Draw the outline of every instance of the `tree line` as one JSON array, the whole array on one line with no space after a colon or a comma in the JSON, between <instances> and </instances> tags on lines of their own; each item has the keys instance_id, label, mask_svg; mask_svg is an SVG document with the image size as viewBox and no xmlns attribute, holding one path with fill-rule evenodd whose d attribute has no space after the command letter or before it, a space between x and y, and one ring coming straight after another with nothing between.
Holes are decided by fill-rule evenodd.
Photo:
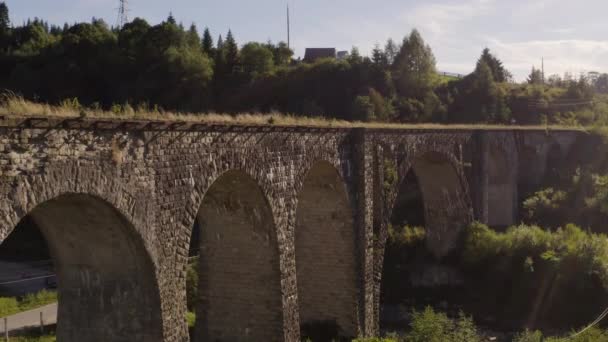
<instances>
[{"instance_id":1,"label":"tree line","mask_svg":"<svg viewBox=\"0 0 608 342\"><path fill-rule=\"evenodd\" d=\"M384 46L376 45L369 56L362 56L355 46L345 60L330 58L307 63L293 58L294 52L283 42L250 42L240 45L231 31L214 39L208 27L200 34L194 23L186 28L171 15L159 25L151 25L145 19L137 18L121 27L111 27L100 19L71 25L55 26L37 18L17 26L11 26L8 7L0 2L0 69L0 89L6 89L33 100L54 103L73 98L90 107L109 108L114 104L128 104L139 107L188 112L266 112L277 111L296 115L319 116L349 120L398 122L441 122L534 123L560 121L598 121L608 117L608 106L602 101L596 109L598 94L608 93L608 74L588 75L579 79L552 76L546 80L539 70L533 69L526 84L516 84L500 60L486 48L482 52L473 72L461 79L442 76L437 73L435 56L415 28L399 44L390 38Z\"/></svg>"}]
</instances>

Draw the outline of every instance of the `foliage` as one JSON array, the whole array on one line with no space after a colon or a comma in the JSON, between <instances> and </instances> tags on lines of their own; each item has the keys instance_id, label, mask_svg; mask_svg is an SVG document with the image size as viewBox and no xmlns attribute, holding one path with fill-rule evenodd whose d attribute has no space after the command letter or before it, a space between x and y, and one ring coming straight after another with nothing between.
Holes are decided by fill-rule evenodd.
<instances>
[{"instance_id":1,"label":"foliage","mask_svg":"<svg viewBox=\"0 0 608 342\"><path fill-rule=\"evenodd\" d=\"M194 312L196 308L198 301L198 290L199 286L198 263L199 261L197 257L196 259L190 261L187 267L186 280L186 284L187 306L188 310Z\"/></svg>"},{"instance_id":2,"label":"foliage","mask_svg":"<svg viewBox=\"0 0 608 342\"><path fill-rule=\"evenodd\" d=\"M389 38L384 45L375 44L370 57L361 55L356 46L345 61L321 60L309 64L293 58L294 53L285 42L253 42L240 45L232 31L214 41L209 29L205 28L201 39L195 24L186 29L171 15L159 25L151 25L139 17L120 28L111 28L101 20L93 18L90 22L53 26L40 19L29 20L21 26L11 27L8 8L3 1L0 8L0 67L5 72L0 75L0 89L8 89L27 98L55 104L67 98L78 98L82 105L108 110L115 104L130 104L134 107L144 104L150 107L177 112L283 112L295 115L311 115L351 121L462 123L505 123L537 124L541 123L575 125L608 124L608 74L591 73L577 80L570 75L550 78L543 83L541 72L535 69L528 84L513 84L511 75L499 59L486 48L478 59L475 71L462 79L437 75L433 52L416 29L412 30L399 45Z\"/></svg>"},{"instance_id":3,"label":"foliage","mask_svg":"<svg viewBox=\"0 0 608 342\"><path fill-rule=\"evenodd\" d=\"M424 227L412 227L408 225L401 227L396 228L392 225L389 225L388 230L389 237L389 242L396 245L396 246L403 247L411 246L425 241L426 236L426 232Z\"/></svg>"},{"instance_id":4,"label":"foliage","mask_svg":"<svg viewBox=\"0 0 608 342\"><path fill-rule=\"evenodd\" d=\"M196 315L194 312L190 311L186 312L186 320L189 328L193 328L195 326L196 322Z\"/></svg>"},{"instance_id":5,"label":"foliage","mask_svg":"<svg viewBox=\"0 0 608 342\"><path fill-rule=\"evenodd\" d=\"M546 188L535 193L523 202L523 208L528 219L532 219L536 217L546 217L552 215L557 215L556 210L561 210L564 206L567 198L567 194L565 191L557 190L550 188Z\"/></svg>"},{"instance_id":6,"label":"foliage","mask_svg":"<svg viewBox=\"0 0 608 342\"><path fill-rule=\"evenodd\" d=\"M20 299L14 298L6 298L0 297L0 317L9 316L21 312L44 306L58 301L56 291L51 291L43 290L36 293L26 295L26 296Z\"/></svg>"},{"instance_id":7,"label":"foliage","mask_svg":"<svg viewBox=\"0 0 608 342\"><path fill-rule=\"evenodd\" d=\"M471 318L466 316L461 312L458 318L454 321L450 320L445 314L436 312L428 306L423 312L413 311L412 320L410 324L411 329L405 337L405 341L410 342L459 342L463 341L472 342L481 341L481 337L478 335L477 330Z\"/></svg>"}]
</instances>

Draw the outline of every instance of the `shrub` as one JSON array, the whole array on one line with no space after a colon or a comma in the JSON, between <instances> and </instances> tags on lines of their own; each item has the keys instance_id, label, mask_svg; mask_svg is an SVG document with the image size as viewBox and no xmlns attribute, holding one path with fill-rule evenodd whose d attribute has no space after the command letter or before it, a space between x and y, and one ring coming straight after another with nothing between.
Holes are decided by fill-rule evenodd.
<instances>
[{"instance_id":1,"label":"shrub","mask_svg":"<svg viewBox=\"0 0 608 342\"><path fill-rule=\"evenodd\" d=\"M11 315L19 311L18 304L17 300L14 298L8 298L0 297L0 317L3 317Z\"/></svg>"},{"instance_id":2,"label":"shrub","mask_svg":"<svg viewBox=\"0 0 608 342\"><path fill-rule=\"evenodd\" d=\"M425 310L420 312L414 311L412 317L411 330L406 336L405 341L412 342L477 342L482 340L478 334L475 325L470 317L468 317L461 312L458 319L453 321L448 318L445 314L436 312L428 306Z\"/></svg>"},{"instance_id":3,"label":"shrub","mask_svg":"<svg viewBox=\"0 0 608 342\"><path fill-rule=\"evenodd\" d=\"M389 242L393 244L397 245L401 247L408 246L412 246L419 243L424 242L426 237L426 232L424 227L414 227L407 225L400 228L396 228L395 229L393 225L389 225L388 229L389 237Z\"/></svg>"},{"instance_id":4,"label":"shrub","mask_svg":"<svg viewBox=\"0 0 608 342\"><path fill-rule=\"evenodd\" d=\"M187 303L187 307L189 311L194 311L198 302L198 283L199 279L198 274L198 258L191 260L187 267L186 282Z\"/></svg>"}]
</instances>

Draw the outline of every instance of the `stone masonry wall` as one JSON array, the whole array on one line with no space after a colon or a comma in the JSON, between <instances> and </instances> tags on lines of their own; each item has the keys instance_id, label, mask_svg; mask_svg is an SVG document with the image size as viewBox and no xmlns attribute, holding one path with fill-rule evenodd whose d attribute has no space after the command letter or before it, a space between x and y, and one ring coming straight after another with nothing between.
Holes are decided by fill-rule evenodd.
<instances>
[{"instance_id":1,"label":"stone masonry wall","mask_svg":"<svg viewBox=\"0 0 608 342\"><path fill-rule=\"evenodd\" d=\"M58 284L69 284L70 292L86 288L92 294L104 294L111 305L106 313L131 303L128 284L145 282L145 304L135 304L135 311L145 312L152 321L158 316L156 326L145 332L135 323L123 323L125 312L113 314L113 324L134 337L157 333L164 342L188 341L185 319L185 276L191 233L197 214L201 220L218 218L207 236L208 242L218 237L233 247L224 259L214 252L208 255L207 265L217 270L234 268L234 273L208 273L200 279L216 274L219 284L210 294L216 299L229 293L222 285L232 277L248 275L234 266L233 255L244 260L254 255L268 273L249 274L254 277L267 274L268 286L261 295L252 290L251 295L270 299L263 305L249 306L251 316L267 317L269 340L298 341L300 333L296 233L298 197L307 185L304 179L318 162L326 162L338 171L353 218L342 227L352 226L354 241L352 261L342 256L333 260L342 267L355 268L348 277L355 277L353 308L349 318L339 317L346 329L367 336L377 332L379 284L387 224L400 182L412 167L422 181L424 197L429 199L425 209L433 233L429 243L439 257L454 247L454 239L463 225L473 219L473 210L487 216L487 210L483 209L484 184L470 179L483 170L486 157L472 158L469 152L481 150L485 140L472 138L479 133L468 131L382 130L256 126L199 125L180 123L121 122L82 120L36 120L0 118L0 242L6 238L21 218L52 202L57 212L69 210L71 203L53 200L78 194L78 206L102 202L119 221L88 220L91 233L73 234L70 252L61 253L69 247L59 242L68 240L69 228L62 228L61 216L38 215L48 240L57 247L55 255L62 268ZM107 245L95 242L100 231L112 232L112 238L130 241L121 248L128 260L108 258L104 265L91 263L88 269L78 268L69 258L86 253L104 255ZM259 188L257 199L247 202L253 190L237 186L216 207L204 205L209 190L229 172L239 172ZM59 325L96 319L95 312L79 312L69 309L61 318ZM222 213L227 207L241 212L241 221L250 223L223 228ZM248 246L253 254L242 254L246 243L236 230L254 232L264 230L263 239ZM516 146L533 145L535 132L511 132ZM397 177L394 184L385 185L385 160L394 162ZM72 341L84 333L76 327L61 341ZM568 146L570 139L555 133L560 146ZM223 331L229 330L229 320L215 324ZM96 281L85 280L92 269L97 276ZM69 308L72 304L65 298L59 306ZM240 305L248 306L251 297L246 297ZM245 319L236 313L234 319L240 323ZM144 265L134 270L132 261ZM352 239L347 234L334 239ZM314 282L324 282L323 277L315 277ZM243 329L257 325L250 321ZM209 279L202 287L214 283ZM524 176L519 171L517 181ZM236 322L236 333L241 334Z\"/></svg>"}]
</instances>

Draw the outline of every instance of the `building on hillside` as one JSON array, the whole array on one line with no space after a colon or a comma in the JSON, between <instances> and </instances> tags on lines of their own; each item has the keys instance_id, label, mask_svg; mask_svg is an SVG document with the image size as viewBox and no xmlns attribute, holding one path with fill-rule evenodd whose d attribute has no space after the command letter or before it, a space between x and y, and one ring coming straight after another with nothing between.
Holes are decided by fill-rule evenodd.
<instances>
[{"instance_id":1,"label":"building on hillside","mask_svg":"<svg viewBox=\"0 0 608 342\"><path fill-rule=\"evenodd\" d=\"M308 63L312 63L320 59L327 58L336 58L336 49L334 48L306 48L305 52L304 61Z\"/></svg>"}]
</instances>

